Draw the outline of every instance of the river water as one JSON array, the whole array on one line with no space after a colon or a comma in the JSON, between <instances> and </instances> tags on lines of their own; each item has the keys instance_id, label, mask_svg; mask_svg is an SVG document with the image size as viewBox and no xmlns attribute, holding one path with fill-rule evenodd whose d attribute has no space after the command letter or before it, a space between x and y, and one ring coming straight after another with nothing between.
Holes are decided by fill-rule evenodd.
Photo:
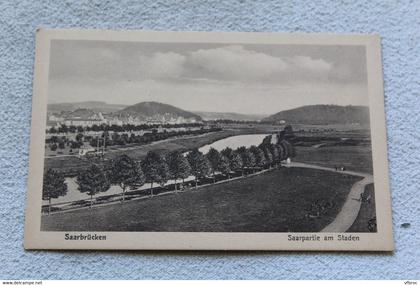
<instances>
[{"instance_id":1,"label":"river water","mask_svg":"<svg viewBox=\"0 0 420 285\"><path fill-rule=\"evenodd\" d=\"M199 148L200 152L207 153L211 147L212 148L213 148L219 151L220 151L228 147L235 150L237 148L242 146L249 147L253 145L258 146L268 134L249 134L247 135L239 135L225 138L217 141L211 144L203 146L204 147Z\"/></svg>"}]
</instances>

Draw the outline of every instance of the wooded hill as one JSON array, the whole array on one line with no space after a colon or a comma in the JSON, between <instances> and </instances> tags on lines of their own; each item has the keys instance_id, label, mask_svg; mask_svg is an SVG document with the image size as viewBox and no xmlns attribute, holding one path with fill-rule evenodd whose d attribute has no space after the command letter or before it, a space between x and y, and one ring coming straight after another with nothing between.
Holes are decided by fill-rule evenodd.
<instances>
[{"instance_id":1,"label":"wooded hill","mask_svg":"<svg viewBox=\"0 0 420 285\"><path fill-rule=\"evenodd\" d=\"M155 102L142 102L137 104L130 106L118 111L119 114L124 115L130 115L134 117L147 119L146 118L162 117L173 118L182 117L186 119L196 119L197 121L201 121L201 117L191 112L186 111L171 105Z\"/></svg>"},{"instance_id":2,"label":"wooded hill","mask_svg":"<svg viewBox=\"0 0 420 285\"><path fill-rule=\"evenodd\" d=\"M74 110L81 109L88 109L93 111L98 112L106 113L115 112L122 109L126 107L125 105L109 104L104 102L98 101L87 101L83 102L63 103L48 104L48 112L52 113L69 112L76 111Z\"/></svg>"},{"instance_id":3,"label":"wooded hill","mask_svg":"<svg viewBox=\"0 0 420 285\"><path fill-rule=\"evenodd\" d=\"M327 105L310 105L279 112L263 119L261 121L270 122L276 122L284 120L289 124L314 124L318 125L333 124L369 124L369 108L365 106L356 106L348 105L350 106Z\"/></svg>"}]
</instances>

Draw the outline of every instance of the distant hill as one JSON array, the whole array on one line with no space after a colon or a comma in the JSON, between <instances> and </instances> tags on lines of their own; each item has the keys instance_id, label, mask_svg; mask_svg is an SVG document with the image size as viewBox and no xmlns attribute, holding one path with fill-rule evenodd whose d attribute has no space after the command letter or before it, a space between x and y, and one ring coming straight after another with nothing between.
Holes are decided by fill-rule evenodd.
<instances>
[{"instance_id":1,"label":"distant hill","mask_svg":"<svg viewBox=\"0 0 420 285\"><path fill-rule=\"evenodd\" d=\"M318 125L325 124L352 124L356 123L361 124L369 124L369 109L365 106L358 106L318 105L310 105L279 112L263 119L263 121L269 121L271 122L284 120L286 123L295 124L314 124Z\"/></svg>"},{"instance_id":2,"label":"distant hill","mask_svg":"<svg viewBox=\"0 0 420 285\"><path fill-rule=\"evenodd\" d=\"M78 117L83 118L88 118L93 116L96 115L96 112L91 109L79 109L72 111L67 114L67 117L76 118Z\"/></svg>"},{"instance_id":3,"label":"distant hill","mask_svg":"<svg viewBox=\"0 0 420 285\"><path fill-rule=\"evenodd\" d=\"M229 112L210 112L194 111L194 113L200 116L205 120L224 120L245 121L258 121L265 117L267 115L249 114L245 114Z\"/></svg>"},{"instance_id":4,"label":"distant hill","mask_svg":"<svg viewBox=\"0 0 420 285\"><path fill-rule=\"evenodd\" d=\"M87 109L91 110L95 112L109 113L118 111L126 107L126 105L110 104L104 103L106 102L96 101L88 101L84 102L64 103L48 104L48 112L50 113L71 112L80 109Z\"/></svg>"},{"instance_id":5,"label":"distant hill","mask_svg":"<svg viewBox=\"0 0 420 285\"><path fill-rule=\"evenodd\" d=\"M125 116L129 115L136 118L143 119L168 120L180 118L199 121L203 119L198 115L178 108L171 105L155 102L142 102L137 104L127 107L117 112L119 114Z\"/></svg>"}]
</instances>

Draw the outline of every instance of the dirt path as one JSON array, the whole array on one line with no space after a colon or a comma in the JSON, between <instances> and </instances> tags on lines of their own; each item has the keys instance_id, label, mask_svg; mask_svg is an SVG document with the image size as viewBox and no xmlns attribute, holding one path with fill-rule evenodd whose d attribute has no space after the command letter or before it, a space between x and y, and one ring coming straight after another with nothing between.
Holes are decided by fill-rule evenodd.
<instances>
[{"instance_id":1,"label":"dirt path","mask_svg":"<svg viewBox=\"0 0 420 285\"><path fill-rule=\"evenodd\" d=\"M352 225L357 217L361 206L361 202L359 201L361 193L363 193L366 185L373 183L373 177L371 174L352 171L336 171L335 169L308 164L304 163L293 162L285 166L290 167L301 167L317 169L335 172L363 177L363 179L355 183L352 187L341 210L332 223L325 227L321 232L346 232Z\"/></svg>"}]
</instances>

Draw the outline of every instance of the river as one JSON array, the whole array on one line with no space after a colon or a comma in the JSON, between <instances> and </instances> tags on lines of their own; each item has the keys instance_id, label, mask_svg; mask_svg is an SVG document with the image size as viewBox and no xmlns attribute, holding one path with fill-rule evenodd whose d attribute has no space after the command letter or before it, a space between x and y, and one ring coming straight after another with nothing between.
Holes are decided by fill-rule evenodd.
<instances>
[{"instance_id":1,"label":"river","mask_svg":"<svg viewBox=\"0 0 420 285\"><path fill-rule=\"evenodd\" d=\"M202 152L206 153L212 148L216 149L216 150L220 151L228 147L232 149L235 149L242 146L249 147L253 145L258 146L268 134L250 134L246 135L239 135L225 138L212 143L213 144L206 145L198 149Z\"/></svg>"}]
</instances>

